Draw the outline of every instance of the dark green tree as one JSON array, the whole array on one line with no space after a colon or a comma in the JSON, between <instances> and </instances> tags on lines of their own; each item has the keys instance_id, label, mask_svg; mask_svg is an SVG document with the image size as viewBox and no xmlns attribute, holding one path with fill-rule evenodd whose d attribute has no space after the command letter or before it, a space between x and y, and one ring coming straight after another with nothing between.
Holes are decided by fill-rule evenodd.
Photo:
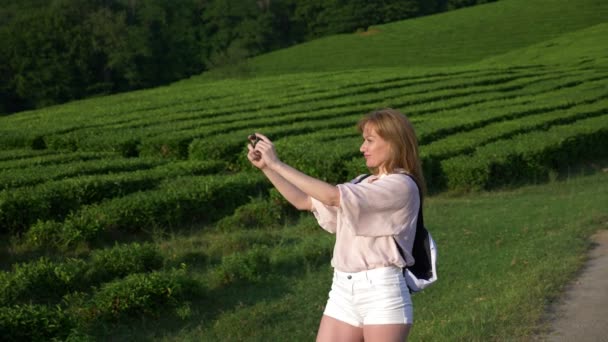
<instances>
[{"instance_id":1,"label":"dark green tree","mask_svg":"<svg viewBox=\"0 0 608 342\"><path fill-rule=\"evenodd\" d=\"M297 4L294 15L294 21L301 25L305 25L306 39L312 39L331 34L355 32L357 30L365 30L371 25L380 24L392 21L415 17L422 14L430 8L427 1L421 0L379 0L375 1L355 0L296 0Z\"/></svg>"},{"instance_id":2,"label":"dark green tree","mask_svg":"<svg viewBox=\"0 0 608 342\"><path fill-rule=\"evenodd\" d=\"M241 61L252 56L330 34L345 33L366 30L369 26L491 1L485 0L231 0L0 0L0 113L39 107L93 95L125 91L165 84L212 68L229 65L245 65Z\"/></svg>"},{"instance_id":3,"label":"dark green tree","mask_svg":"<svg viewBox=\"0 0 608 342\"><path fill-rule=\"evenodd\" d=\"M474 5L492 2L498 1L496 0L447 0L447 10L451 10L465 7L474 6Z\"/></svg>"},{"instance_id":4,"label":"dark green tree","mask_svg":"<svg viewBox=\"0 0 608 342\"><path fill-rule=\"evenodd\" d=\"M93 82L87 87L88 93L106 93L114 91L128 89L132 79L137 77L134 68L134 56L139 46L136 39L130 39L130 32L126 22L126 11L113 12L108 8L101 7L92 12L83 22L88 29L91 42L91 53L89 63L93 78Z\"/></svg>"},{"instance_id":5,"label":"dark green tree","mask_svg":"<svg viewBox=\"0 0 608 342\"><path fill-rule=\"evenodd\" d=\"M14 96L24 100L29 106L43 106L84 96L83 90L91 79L86 62L90 49L90 43L82 33L83 27L80 17L79 9L67 2L58 1L45 11L39 10L16 18L7 29L8 36L4 42L6 60L9 70L10 79L8 83L13 90Z\"/></svg>"}]
</instances>

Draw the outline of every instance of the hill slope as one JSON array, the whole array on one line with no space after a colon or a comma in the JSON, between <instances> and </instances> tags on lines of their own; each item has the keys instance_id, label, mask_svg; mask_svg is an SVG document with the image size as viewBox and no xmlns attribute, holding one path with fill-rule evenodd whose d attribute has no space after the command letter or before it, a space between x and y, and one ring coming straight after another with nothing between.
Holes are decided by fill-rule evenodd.
<instances>
[{"instance_id":1,"label":"hill slope","mask_svg":"<svg viewBox=\"0 0 608 342\"><path fill-rule=\"evenodd\" d=\"M566 33L556 38L544 41L519 49L512 50L502 55L499 55L488 58L476 65L483 65L493 66L502 65L524 65L578 63L596 64L598 66L605 65L608 58L608 23L603 23L575 31Z\"/></svg>"},{"instance_id":2,"label":"hill slope","mask_svg":"<svg viewBox=\"0 0 608 342\"><path fill-rule=\"evenodd\" d=\"M608 15L608 2L600 0L581 0L575 1L553 0L502 0L496 2L425 17L372 27L368 32L332 36L260 56L251 60L249 66L254 75L283 74L293 72L341 70L390 66L398 66L410 68L421 67L451 66L467 64L557 37L563 34L606 22Z\"/></svg>"},{"instance_id":3,"label":"hill slope","mask_svg":"<svg viewBox=\"0 0 608 342\"><path fill-rule=\"evenodd\" d=\"M406 112L413 122L420 142L425 175L431 189L486 189L555 180L561 167L569 171L580 162L604 163L608 158L608 67L605 50L608 24L592 24L607 7L598 1L545 0L529 4L519 0L506 1L429 18L383 26L378 34L365 37L337 36L275 54L295 59L263 65L262 77L216 81L194 78L165 87L91 99L0 118L0 270L0 327L9 327L8 339L21 340L64 338L73 333L93 336L175 340L238 340L252 337L250 327L260 327L253 339L272 340L297 333L301 340L312 339L327 292L323 288L333 240L318 229L310 216L297 227L290 227L293 212L269 191L270 183L245 160L246 135L259 130L272 138L282 159L302 171L330 182L343 182L366 170L358 148L362 137L353 127L362 114L378 107L391 106ZM475 193L462 199L431 197L427 203L428 223L443 249L442 280L415 314L420 325L413 333L423 339L497 340L528 335L547 301L576 266L576 254L584 247L580 238L605 221L606 176L602 174L585 179L535 188L531 197L518 190L501 195ZM412 28L427 31L445 20L469 28L451 32L447 23L433 39L422 33L414 40ZM368 54L346 59L340 42L349 41ZM540 2L555 12L568 11L568 21L538 11ZM289 72L314 68L308 72L272 75L283 66ZM483 32L490 20L498 25L491 34ZM519 26L506 30L519 12ZM447 61L449 67L430 67ZM142 246L131 239L150 241ZM481 15L486 24L474 24ZM368 38L377 44L359 44Z\"/></svg>"}]
</instances>

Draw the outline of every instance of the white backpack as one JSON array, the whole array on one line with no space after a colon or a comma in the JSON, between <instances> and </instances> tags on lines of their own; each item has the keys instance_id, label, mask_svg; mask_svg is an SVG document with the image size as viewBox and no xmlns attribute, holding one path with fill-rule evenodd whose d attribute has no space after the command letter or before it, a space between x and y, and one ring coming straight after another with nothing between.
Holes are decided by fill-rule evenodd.
<instances>
[{"instance_id":1,"label":"white backpack","mask_svg":"<svg viewBox=\"0 0 608 342\"><path fill-rule=\"evenodd\" d=\"M407 285L411 292L418 292L431 285L437 281L436 261L437 257L437 253L436 244L429 232L424 226L422 216L422 211L420 208L412 253L415 260L415 265L404 268L404 275ZM399 245L398 245L400 252L403 253Z\"/></svg>"}]
</instances>

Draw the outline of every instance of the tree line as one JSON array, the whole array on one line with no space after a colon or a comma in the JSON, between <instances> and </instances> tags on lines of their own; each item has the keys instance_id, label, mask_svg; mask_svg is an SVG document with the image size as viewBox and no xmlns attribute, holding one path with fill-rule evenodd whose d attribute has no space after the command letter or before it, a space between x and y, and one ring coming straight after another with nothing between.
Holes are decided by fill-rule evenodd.
<instances>
[{"instance_id":1,"label":"tree line","mask_svg":"<svg viewBox=\"0 0 608 342\"><path fill-rule=\"evenodd\" d=\"M0 115L46 106L91 96L127 91L161 85L266 52L286 47L327 35L365 30L367 26L436 13L496 0L205 0L0 0Z\"/></svg>"}]
</instances>

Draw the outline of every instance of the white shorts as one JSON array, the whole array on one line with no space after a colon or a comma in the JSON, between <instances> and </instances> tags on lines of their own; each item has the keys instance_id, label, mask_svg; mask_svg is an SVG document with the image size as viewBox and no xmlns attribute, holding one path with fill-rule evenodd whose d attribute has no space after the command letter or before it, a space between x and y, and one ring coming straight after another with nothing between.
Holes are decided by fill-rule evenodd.
<instances>
[{"instance_id":1,"label":"white shorts","mask_svg":"<svg viewBox=\"0 0 608 342\"><path fill-rule=\"evenodd\" d=\"M395 267L384 267L355 273L349 273L334 271L333 282L324 314L354 326L360 327L364 325L387 324L413 324L413 306L409 290L405 282L401 268Z\"/></svg>"}]
</instances>

